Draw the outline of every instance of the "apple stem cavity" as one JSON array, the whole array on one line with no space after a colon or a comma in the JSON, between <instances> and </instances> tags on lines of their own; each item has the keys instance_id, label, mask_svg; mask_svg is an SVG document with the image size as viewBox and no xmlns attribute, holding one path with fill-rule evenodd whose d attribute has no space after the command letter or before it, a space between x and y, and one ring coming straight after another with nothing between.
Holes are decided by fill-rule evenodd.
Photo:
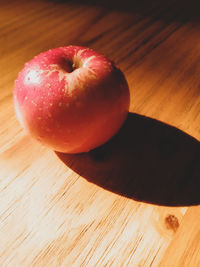
<instances>
[{"instance_id":1,"label":"apple stem cavity","mask_svg":"<svg viewBox=\"0 0 200 267\"><path fill-rule=\"evenodd\" d=\"M60 64L61 69L62 69L67 72L70 73L77 69L79 66L78 67L76 63L69 60L65 58L63 58Z\"/></svg>"}]
</instances>

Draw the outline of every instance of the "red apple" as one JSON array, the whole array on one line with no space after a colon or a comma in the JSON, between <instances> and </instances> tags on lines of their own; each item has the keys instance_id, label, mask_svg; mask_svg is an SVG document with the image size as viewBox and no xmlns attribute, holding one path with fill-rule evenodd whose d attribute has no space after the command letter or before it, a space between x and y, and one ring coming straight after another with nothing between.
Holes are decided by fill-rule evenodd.
<instances>
[{"instance_id":1,"label":"red apple","mask_svg":"<svg viewBox=\"0 0 200 267\"><path fill-rule=\"evenodd\" d=\"M85 47L73 46L67 46L53 49L39 54L26 64L19 74L15 82L14 95L14 104L17 117L21 124L31 135L42 143L57 151L69 153L75 153L86 152L106 142L119 130L127 116L130 98L128 86L125 78L122 72L107 58L101 54Z\"/></svg>"}]
</instances>

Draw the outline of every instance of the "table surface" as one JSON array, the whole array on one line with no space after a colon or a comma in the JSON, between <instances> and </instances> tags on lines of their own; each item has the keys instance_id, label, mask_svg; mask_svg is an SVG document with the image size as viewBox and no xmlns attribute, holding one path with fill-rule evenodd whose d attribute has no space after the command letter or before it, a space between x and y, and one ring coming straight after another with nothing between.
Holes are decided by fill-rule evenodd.
<instances>
[{"instance_id":1,"label":"table surface","mask_svg":"<svg viewBox=\"0 0 200 267\"><path fill-rule=\"evenodd\" d=\"M155 266L183 266L200 267L200 193L200 145L200 9L196 1L140 1L108 1L64 1L42 0L29 1L21 0L1 1L0 10L0 66L1 70L0 87L0 252L0 266ZM113 60L125 74L130 88L131 100L130 111L126 122L117 135L105 145L91 152L78 155L70 155L54 152L42 146L27 135L20 126L15 116L12 97L14 80L25 63L37 54L48 49L71 44L88 46L104 54Z\"/></svg>"}]
</instances>

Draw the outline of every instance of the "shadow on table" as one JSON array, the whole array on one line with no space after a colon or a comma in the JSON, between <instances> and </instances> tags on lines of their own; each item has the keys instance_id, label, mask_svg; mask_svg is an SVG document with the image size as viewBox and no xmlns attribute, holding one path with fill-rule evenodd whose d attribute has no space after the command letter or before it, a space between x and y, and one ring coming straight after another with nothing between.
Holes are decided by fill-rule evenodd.
<instances>
[{"instance_id":1,"label":"shadow on table","mask_svg":"<svg viewBox=\"0 0 200 267\"><path fill-rule=\"evenodd\" d=\"M58 3L63 3L67 2L75 4L79 4L89 6L99 6L109 10L116 10L128 12L133 12L145 16L154 16L158 19L170 19L171 17L175 20L180 21L191 20L200 21L200 0L170 0L166 1L162 0L140 0L142 1L134 0L77 0L47 0L52 1Z\"/></svg>"},{"instance_id":2,"label":"shadow on table","mask_svg":"<svg viewBox=\"0 0 200 267\"><path fill-rule=\"evenodd\" d=\"M162 205L177 206L193 205L200 204L200 144L197 140L185 133L171 126L165 124L156 120L133 113L129 113L127 120L117 135L104 145L88 153L79 154L73 155L56 152L57 156L69 167L89 181L115 193L140 201Z\"/></svg>"}]
</instances>

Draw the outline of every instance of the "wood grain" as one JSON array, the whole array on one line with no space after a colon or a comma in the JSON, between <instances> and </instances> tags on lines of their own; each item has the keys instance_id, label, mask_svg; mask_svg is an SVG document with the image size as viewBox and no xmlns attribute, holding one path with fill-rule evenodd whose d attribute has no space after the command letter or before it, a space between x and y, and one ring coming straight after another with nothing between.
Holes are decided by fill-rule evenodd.
<instances>
[{"instance_id":1,"label":"wood grain","mask_svg":"<svg viewBox=\"0 0 200 267\"><path fill-rule=\"evenodd\" d=\"M142 1L69 1L39 0L33 1L17 0L0 1L0 72L0 204L0 266L22 267L37 266L159 266L164 267L175 266L200 267L200 211L199 207L200 201L199 189L200 185L200 82L200 9L197 1L162 0ZM28 60L44 50L71 44L88 46L106 55L116 62L126 75L131 95L130 113L123 127L111 141L96 150L80 155L67 155L48 150L30 138L20 126L15 117L12 98L13 84L18 72Z\"/></svg>"}]
</instances>

